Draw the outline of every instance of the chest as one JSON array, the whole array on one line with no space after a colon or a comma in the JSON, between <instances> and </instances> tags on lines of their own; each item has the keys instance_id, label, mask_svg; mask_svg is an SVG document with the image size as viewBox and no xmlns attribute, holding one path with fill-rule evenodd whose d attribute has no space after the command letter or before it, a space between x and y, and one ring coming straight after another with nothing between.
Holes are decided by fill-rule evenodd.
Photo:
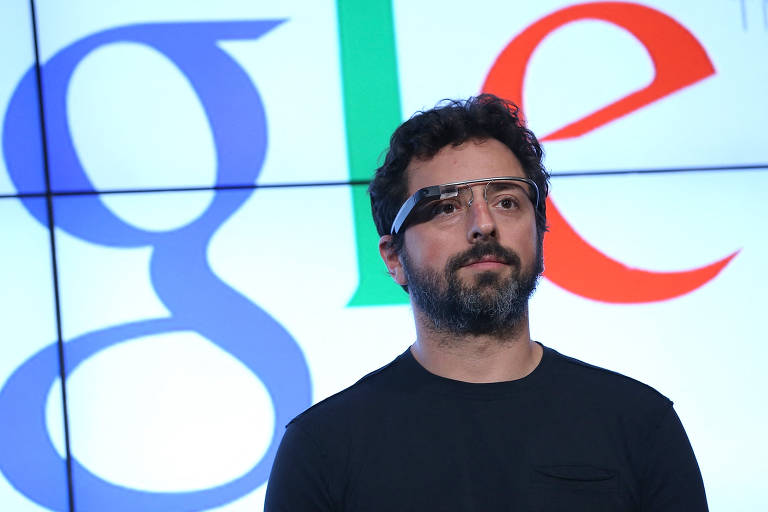
<instances>
[{"instance_id":1,"label":"chest","mask_svg":"<svg viewBox=\"0 0 768 512\"><path fill-rule=\"evenodd\" d=\"M548 511L633 511L636 478L620 421L603 411L582 410L574 414L564 407L557 407L557 415L541 404L473 401L456 403L433 401L417 410L403 414L390 412L372 420L361 431L346 462L347 480L339 501L348 504L348 510L375 510Z\"/></svg>"}]
</instances>

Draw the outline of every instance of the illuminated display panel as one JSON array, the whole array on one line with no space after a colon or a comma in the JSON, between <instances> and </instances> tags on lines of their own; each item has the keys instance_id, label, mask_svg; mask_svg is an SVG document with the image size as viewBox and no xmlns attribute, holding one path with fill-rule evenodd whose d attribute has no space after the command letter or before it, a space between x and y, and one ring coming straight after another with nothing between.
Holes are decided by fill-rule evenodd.
<instances>
[{"instance_id":1,"label":"illuminated display panel","mask_svg":"<svg viewBox=\"0 0 768 512\"><path fill-rule=\"evenodd\" d=\"M0 323L2 330L0 337L0 476L0 509L27 512L46 510L63 510L68 506L65 461L49 448L50 439L63 441L64 435L56 326L49 233L46 226L42 225L29 214L28 209L45 211L45 200L38 198L26 198L23 203L16 198L2 198L0 202L0 290Z\"/></svg>"},{"instance_id":2,"label":"illuminated display panel","mask_svg":"<svg viewBox=\"0 0 768 512\"><path fill-rule=\"evenodd\" d=\"M88 509L102 503L121 502L127 511L148 498L166 506L187 509L193 504L224 505L232 495L242 496L232 510L246 510L263 500L263 484L284 424L310 404L356 381L362 371L371 371L405 348L413 335L406 306L397 307L400 337L384 332L358 339L381 310L345 307L357 283L353 273L355 255L349 186L269 187L245 191L144 193L60 197L54 201L58 221L57 242L68 386L72 452L76 460L73 475L78 506ZM358 363L350 367L340 355L351 354Z\"/></svg>"},{"instance_id":3,"label":"illuminated display panel","mask_svg":"<svg viewBox=\"0 0 768 512\"><path fill-rule=\"evenodd\" d=\"M541 138L549 137L547 165L553 171L586 171L765 164L768 158L764 131L759 129L768 106L768 97L761 92L768 79L768 69L762 56L767 48L766 8L752 2L743 13L738 6L715 2L699 3L696 10L685 4L656 1L618 4L611 9L577 3L549 0L529 6L510 5L471 9L459 16L435 2L394 2L403 117L446 97L464 97L484 90L500 93L521 103L535 133ZM565 134L555 135L557 131L621 99L626 103ZM647 88L639 97L624 99Z\"/></svg>"},{"instance_id":4,"label":"illuminated display panel","mask_svg":"<svg viewBox=\"0 0 768 512\"><path fill-rule=\"evenodd\" d=\"M38 2L40 39L51 162L53 191L164 189L168 188L252 185L256 183L310 183L347 180L334 2L289 1L269 6L242 0L211 4L204 3L139 1L94 10L92 2ZM302 141L303 152L296 152L297 139Z\"/></svg>"},{"instance_id":5,"label":"illuminated display panel","mask_svg":"<svg viewBox=\"0 0 768 512\"><path fill-rule=\"evenodd\" d=\"M21 0L5 1L0 9L0 46L3 50L2 65L0 69L0 105L2 105L2 115L0 119L0 146L2 150L0 161L0 196L19 193L36 194L45 192L40 123L38 89L34 68L35 59L34 42L29 2Z\"/></svg>"},{"instance_id":6,"label":"illuminated display panel","mask_svg":"<svg viewBox=\"0 0 768 512\"><path fill-rule=\"evenodd\" d=\"M767 77L768 26L758 3L700 4L696 10L654 2L620 5L619 11L640 10L655 21L650 32L683 35L683 67L699 71L651 102L630 101L632 109L572 125L668 73L654 58L656 37L627 17L565 2L489 6L462 12L427 3L394 2L392 34L381 29L389 2L368 3L365 11L343 1L337 4L365 42L370 59L339 50L346 36L332 2L291 2L267 7L243 1L206 5L134 3L97 10L90 2L37 2L54 191L133 190L137 193L58 196L54 199L62 324L65 348L74 491L77 510L260 510L270 458L286 419L396 357L415 337L405 293L389 281L375 249L369 213L362 184L138 193L146 189L345 182L367 176L386 145L386 137L370 136L360 167L349 141L382 119L401 118L446 96L463 97L485 90L518 94L533 129L544 138L553 185L546 272L531 306L532 336L559 351L643 380L674 400L698 456L712 509L753 510L766 506L760 475L766 473L761 390L768 384L757 365L765 356L759 322L766 280L760 270L768 252L763 231L768 154L761 128L768 106L761 88ZM0 231L17 251L2 254L4 298L3 339L23 337L24 343L0 346L0 399L13 389L8 380L56 339L44 200L0 199ZM30 451L14 444L14 458L43 452L53 463L43 467L64 485L61 384L53 377L38 403L48 433ZM0 509L66 511L66 495L45 496L24 486L0 464ZM193 43L212 51L206 77L169 46L171 36L190 44L193 24L200 29ZM18 69L0 74L0 113L7 124L10 98L33 59L20 53ZM501 57L523 34L536 43L522 73ZM606 273L605 258L645 272L642 286L620 286L627 275ZM393 87L368 78L391 49ZM0 194L20 192L4 147ZM585 246L562 245L565 231L573 230ZM234 41L218 35L234 28L245 31ZM606 175L630 170L690 171ZM587 246L589 258L577 260L571 255ZM207 47L202 32L220 41ZM36 483L39 470L21 476ZM716 265L709 275L692 271ZM51 366L38 375L59 375Z\"/></svg>"}]
</instances>

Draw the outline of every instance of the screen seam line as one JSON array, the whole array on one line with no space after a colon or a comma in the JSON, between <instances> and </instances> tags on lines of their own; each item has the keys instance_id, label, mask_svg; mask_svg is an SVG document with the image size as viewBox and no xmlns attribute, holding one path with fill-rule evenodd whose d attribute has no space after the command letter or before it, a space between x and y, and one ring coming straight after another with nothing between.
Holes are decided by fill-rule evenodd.
<instances>
[{"instance_id":1,"label":"screen seam line","mask_svg":"<svg viewBox=\"0 0 768 512\"><path fill-rule=\"evenodd\" d=\"M51 192L51 179L49 163L48 147L43 96L43 85L35 4L34 0L30 0L30 6L35 57L35 71L37 86L37 96L39 107L41 141L46 193L45 194L48 222L51 257L58 354L59 372L61 384L62 410L66 459L65 458L68 506L70 512L76 512L74 501L74 488L73 481L68 412L68 404L66 390L66 372L62 325L56 248L55 239L55 222L53 210L53 196Z\"/></svg>"}]
</instances>

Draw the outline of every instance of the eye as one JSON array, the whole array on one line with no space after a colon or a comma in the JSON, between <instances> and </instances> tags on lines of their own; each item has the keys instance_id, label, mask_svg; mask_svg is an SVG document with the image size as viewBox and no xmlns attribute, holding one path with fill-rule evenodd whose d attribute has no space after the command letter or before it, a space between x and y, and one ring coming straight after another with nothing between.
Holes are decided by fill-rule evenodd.
<instances>
[{"instance_id":1,"label":"eye","mask_svg":"<svg viewBox=\"0 0 768 512\"><path fill-rule=\"evenodd\" d=\"M509 195L506 196L501 196L497 198L494 203L494 206L503 210L515 210L520 208L519 198Z\"/></svg>"},{"instance_id":2,"label":"eye","mask_svg":"<svg viewBox=\"0 0 768 512\"><path fill-rule=\"evenodd\" d=\"M485 192L489 206L503 212L508 213L517 212L525 208L523 203L527 200L526 195L526 191L518 182L510 180L501 180L490 183L487 187Z\"/></svg>"},{"instance_id":3,"label":"eye","mask_svg":"<svg viewBox=\"0 0 768 512\"><path fill-rule=\"evenodd\" d=\"M451 216L460 210L460 204L455 200L452 199L448 200L440 201L431 206L429 210L429 214L430 218Z\"/></svg>"}]
</instances>

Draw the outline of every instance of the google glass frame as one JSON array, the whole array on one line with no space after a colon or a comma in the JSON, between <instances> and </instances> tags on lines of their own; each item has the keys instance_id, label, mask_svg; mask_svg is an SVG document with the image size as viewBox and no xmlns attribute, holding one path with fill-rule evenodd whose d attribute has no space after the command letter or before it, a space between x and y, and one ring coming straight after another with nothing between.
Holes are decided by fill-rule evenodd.
<instances>
[{"instance_id":1,"label":"google glass frame","mask_svg":"<svg viewBox=\"0 0 768 512\"><path fill-rule=\"evenodd\" d=\"M495 181L516 181L525 183L531 186L535 197L529 197L534 206L535 210L538 210L539 204L539 190L535 182L531 179L514 176L503 176L496 177L463 181L425 187L418 190L405 201L399 210L393 222L390 234L396 236L414 210L428 202L436 200L440 200L458 196L461 185L462 186L479 183L484 183L489 184ZM487 185L484 191L484 198L487 199L486 195Z\"/></svg>"}]
</instances>

